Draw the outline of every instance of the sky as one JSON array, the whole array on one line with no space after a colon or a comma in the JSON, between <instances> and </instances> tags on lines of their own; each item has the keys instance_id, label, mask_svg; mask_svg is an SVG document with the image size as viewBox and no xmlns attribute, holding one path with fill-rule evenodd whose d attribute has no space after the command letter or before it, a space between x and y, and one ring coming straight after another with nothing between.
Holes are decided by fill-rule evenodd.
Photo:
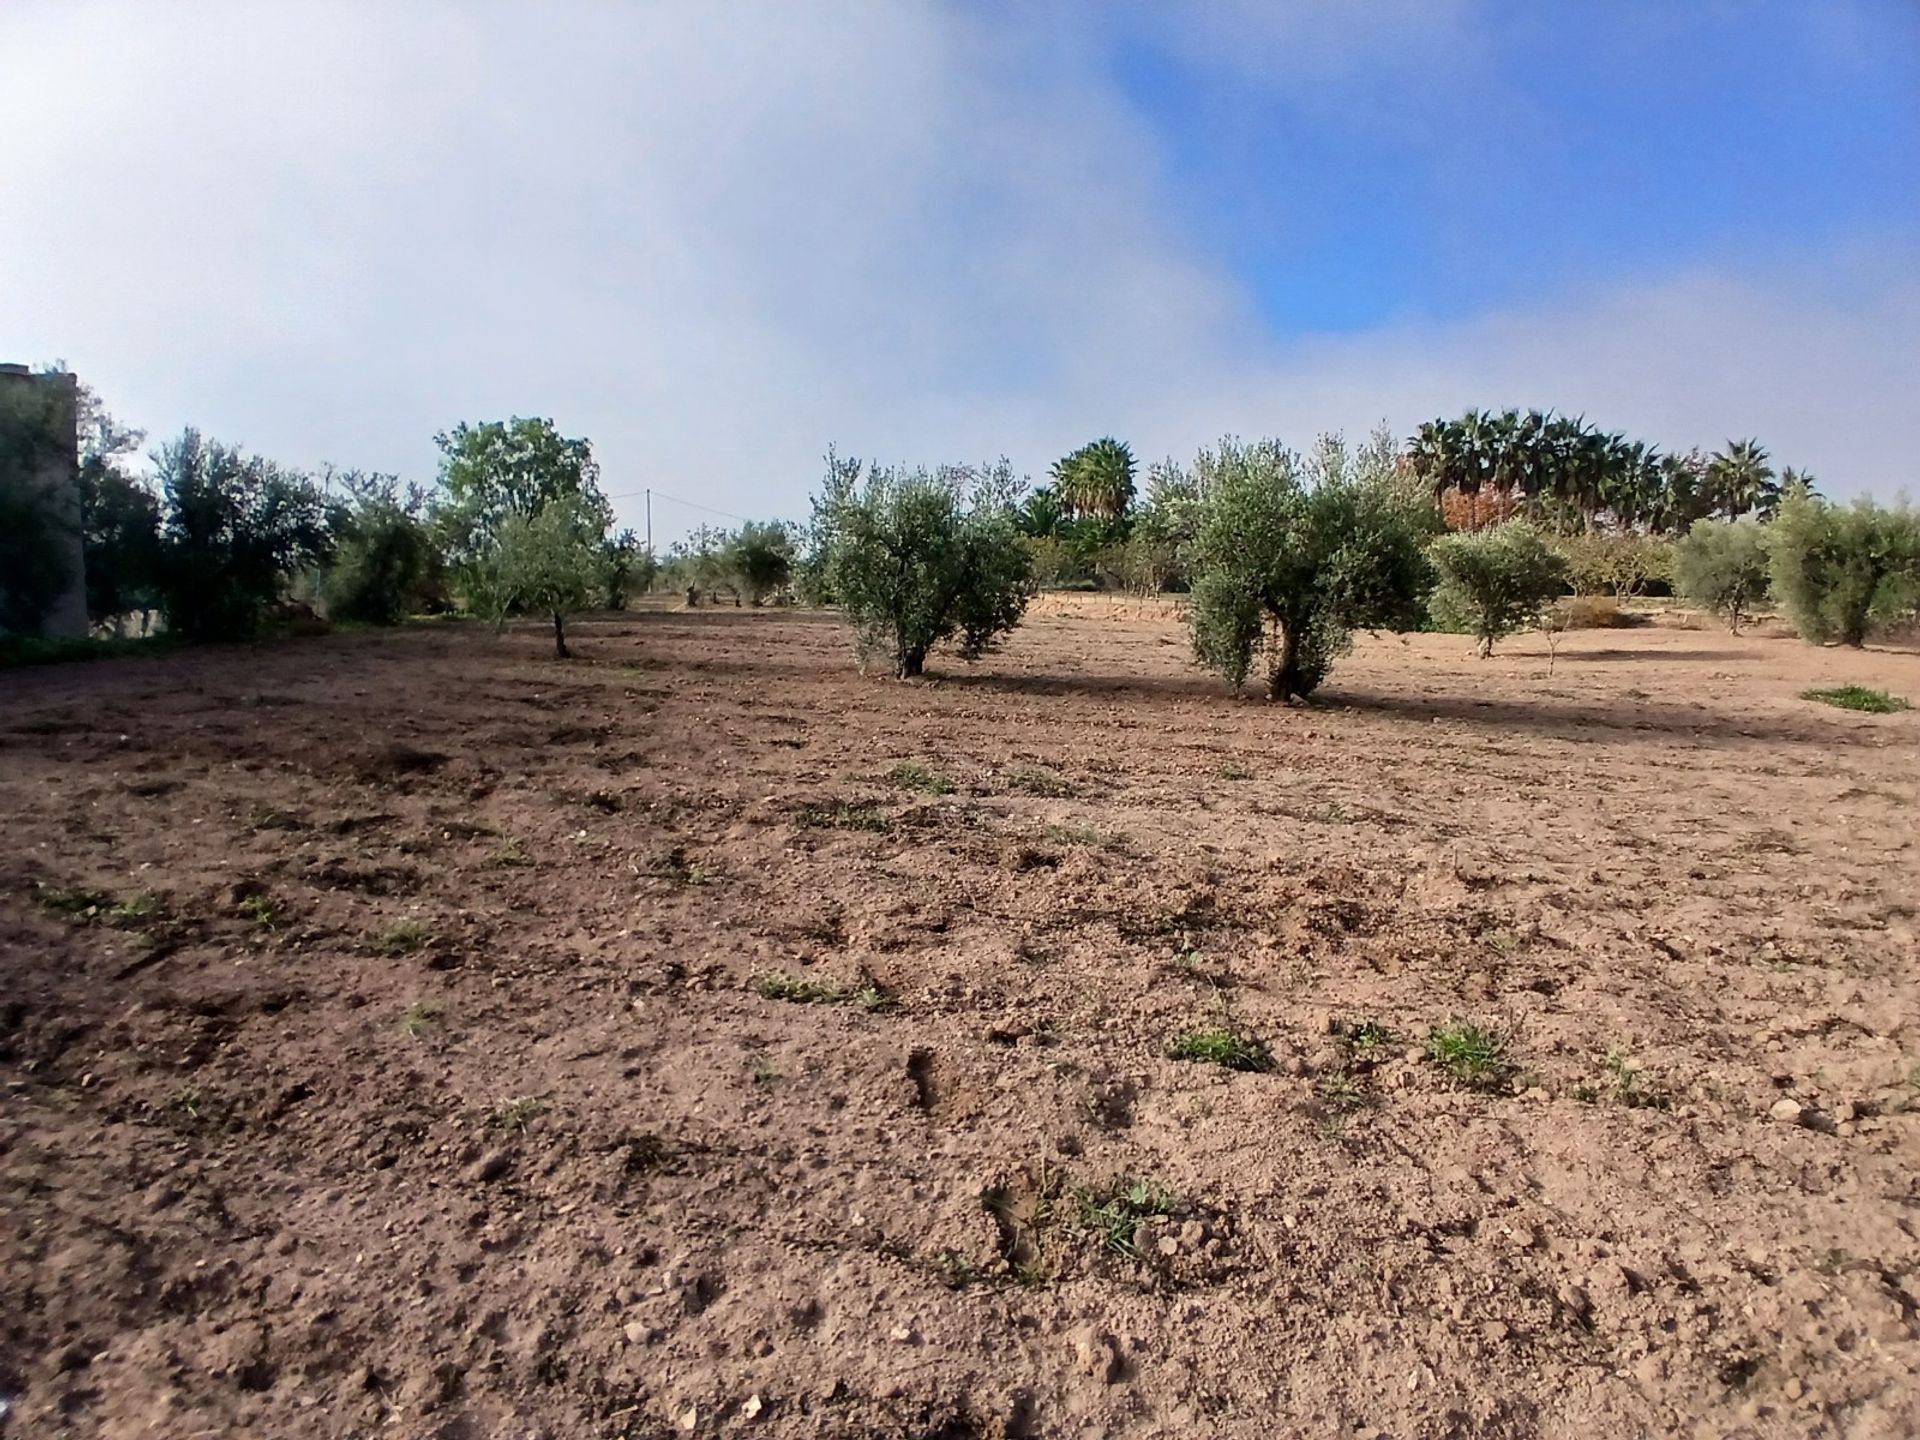
<instances>
[{"instance_id":1,"label":"sky","mask_svg":"<svg viewBox=\"0 0 1920 1440\"><path fill-rule=\"evenodd\" d=\"M190 425L293 466L343 465L431 480L437 433L460 421L538 414L591 441L623 522L640 526L649 486L658 543L723 515L804 517L826 448L893 463L1010 459L1038 481L1058 455L1100 434L1126 439L1144 464L1237 433L1308 445L1319 432L1412 427L1469 406L1558 408L1673 450L1751 435L1836 495L1892 495L1916 482L1911 433L1920 416L1920 5L1913 0L1060 0L729 0L728 4L457 0L0 0L0 360L67 363L155 441Z\"/></svg>"}]
</instances>

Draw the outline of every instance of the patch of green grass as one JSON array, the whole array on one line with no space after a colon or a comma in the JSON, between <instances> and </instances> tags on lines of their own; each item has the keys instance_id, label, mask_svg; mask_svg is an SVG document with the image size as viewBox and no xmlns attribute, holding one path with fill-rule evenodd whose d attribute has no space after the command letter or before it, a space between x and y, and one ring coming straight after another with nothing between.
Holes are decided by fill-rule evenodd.
<instances>
[{"instance_id":1,"label":"patch of green grass","mask_svg":"<svg viewBox=\"0 0 1920 1440\"><path fill-rule=\"evenodd\" d=\"M1429 1034L1428 1054L1460 1084L1468 1088L1488 1090L1500 1088L1507 1082L1513 1069L1504 1038L1498 1032L1470 1021L1456 1019L1434 1028Z\"/></svg>"},{"instance_id":2,"label":"patch of green grass","mask_svg":"<svg viewBox=\"0 0 1920 1440\"><path fill-rule=\"evenodd\" d=\"M1608 1102L1631 1108L1665 1109L1670 1102L1668 1096L1648 1079L1645 1072L1625 1050L1617 1048L1608 1052L1603 1061L1603 1068L1607 1078L1605 1086L1578 1086L1573 1093L1575 1098L1585 1103L1594 1104Z\"/></svg>"},{"instance_id":3,"label":"patch of green grass","mask_svg":"<svg viewBox=\"0 0 1920 1440\"><path fill-rule=\"evenodd\" d=\"M292 812L265 804L256 804L250 811L249 824L254 830L293 830L303 828L303 822Z\"/></svg>"},{"instance_id":4,"label":"patch of green grass","mask_svg":"<svg viewBox=\"0 0 1920 1440\"><path fill-rule=\"evenodd\" d=\"M1909 701L1888 692L1851 684L1838 687L1809 689L1801 692L1801 698L1848 710L1867 713L1884 714L1905 711L1912 708Z\"/></svg>"},{"instance_id":5,"label":"patch of green grass","mask_svg":"<svg viewBox=\"0 0 1920 1440\"><path fill-rule=\"evenodd\" d=\"M1366 1108L1373 1103L1373 1096L1350 1075L1343 1071L1322 1077L1315 1088L1321 1099L1335 1111L1349 1113Z\"/></svg>"},{"instance_id":6,"label":"patch of green grass","mask_svg":"<svg viewBox=\"0 0 1920 1440\"><path fill-rule=\"evenodd\" d=\"M142 892L121 899L108 890L89 887L60 887L41 884L36 886L35 899L46 908L80 924L104 924L118 928L132 928L158 914L160 907L158 898Z\"/></svg>"},{"instance_id":7,"label":"patch of green grass","mask_svg":"<svg viewBox=\"0 0 1920 1440\"><path fill-rule=\"evenodd\" d=\"M1106 1187L1076 1187L1069 1192L1079 1225L1097 1236L1104 1249L1137 1260L1144 1258L1133 1239L1137 1228L1145 1220L1175 1213L1179 1201L1170 1189L1154 1180L1122 1177Z\"/></svg>"},{"instance_id":8,"label":"patch of green grass","mask_svg":"<svg viewBox=\"0 0 1920 1440\"><path fill-rule=\"evenodd\" d=\"M523 868L531 865L532 861L521 842L515 837L505 835L489 855L488 863L496 868Z\"/></svg>"},{"instance_id":9,"label":"patch of green grass","mask_svg":"<svg viewBox=\"0 0 1920 1440\"><path fill-rule=\"evenodd\" d=\"M398 956L418 951L427 943L428 937L424 927L412 920L404 920L393 925L374 939L370 945L375 953L388 956Z\"/></svg>"},{"instance_id":10,"label":"patch of green grass","mask_svg":"<svg viewBox=\"0 0 1920 1440\"><path fill-rule=\"evenodd\" d=\"M796 820L802 827L873 832L885 832L889 826L888 817L877 803L868 801L804 802L793 811Z\"/></svg>"},{"instance_id":11,"label":"patch of green grass","mask_svg":"<svg viewBox=\"0 0 1920 1440\"><path fill-rule=\"evenodd\" d=\"M1225 1026L1218 1026L1193 1030L1173 1037L1167 1045L1168 1057L1181 1060L1214 1064L1240 1072L1263 1072L1273 1069L1273 1060L1265 1044Z\"/></svg>"},{"instance_id":12,"label":"patch of green grass","mask_svg":"<svg viewBox=\"0 0 1920 1440\"><path fill-rule=\"evenodd\" d=\"M1127 849L1128 841L1124 835L1106 832L1091 827L1075 824L1049 824L1042 829L1043 837L1058 844L1072 845L1118 852Z\"/></svg>"},{"instance_id":13,"label":"patch of green grass","mask_svg":"<svg viewBox=\"0 0 1920 1440\"><path fill-rule=\"evenodd\" d=\"M1396 1043L1398 1037L1388 1026L1370 1017L1341 1024L1340 1032L1347 1040L1355 1053L1363 1053L1389 1046Z\"/></svg>"},{"instance_id":14,"label":"patch of green grass","mask_svg":"<svg viewBox=\"0 0 1920 1440\"><path fill-rule=\"evenodd\" d=\"M878 983L869 979L857 986L848 986L833 981L770 973L755 977L754 988L763 998L800 1004L831 1004L852 1003L870 1012L892 1008L896 1001Z\"/></svg>"},{"instance_id":15,"label":"patch of green grass","mask_svg":"<svg viewBox=\"0 0 1920 1440\"><path fill-rule=\"evenodd\" d=\"M773 1066L767 1056L755 1055L750 1063L749 1076L753 1084L762 1087L768 1087L780 1080L782 1076Z\"/></svg>"},{"instance_id":16,"label":"patch of green grass","mask_svg":"<svg viewBox=\"0 0 1920 1440\"><path fill-rule=\"evenodd\" d=\"M493 1127L516 1133L526 1133L532 1122L546 1109L543 1100L535 1096L519 1096L502 1101L497 1105L490 1118Z\"/></svg>"},{"instance_id":17,"label":"patch of green grass","mask_svg":"<svg viewBox=\"0 0 1920 1440\"><path fill-rule=\"evenodd\" d=\"M429 1032L443 1022L444 1014L443 1008L434 1002L420 1001L409 1007L400 1020L405 1033L411 1037L418 1037Z\"/></svg>"},{"instance_id":18,"label":"patch of green grass","mask_svg":"<svg viewBox=\"0 0 1920 1440\"><path fill-rule=\"evenodd\" d=\"M1004 779L1008 789L1019 793L1050 798L1066 798L1079 794L1077 785L1058 772L1045 767L1029 765L1013 766L1004 772Z\"/></svg>"},{"instance_id":19,"label":"patch of green grass","mask_svg":"<svg viewBox=\"0 0 1920 1440\"><path fill-rule=\"evenodd\" d=\"M184 642L170 633L143 637L53 638L19 635L0 635L0 668L156 653L179 648Z\"/></svg>"},{"instance_id":20,"label":"patch of green grass","mask_svg":"<svg viewBox=\"0 0 1920 1440\"><path fill-rule=\"evenodd\" d=\"M952 793L955 787L951 781L942 773L920 764L905 761L895 764L885 777L888 783L897 787L934 795L944 795Z\"/></svg>"},{"instance_id":21,"label":"patch of green grass","mask_svg":"<svg viewBox=\"0 0 1920 1440\"><path fill-rule=\"evenodd\" d=\"M260 928L271 929L279 915L270 897L264 894L254 894L243 897L235 907L238 913Z\"/></svg>"},{"instance_id":22,"label":"patch of green grass","mask_svg":"<svg viewBox=\"0 0 1920 1440\"><path fill-rule=\"evenodd\" d=\"M1252 771L1237 763L1227 762L1217 767L1214 772L1215 778L1229 782L1238 782L1253 779Z\"/></svg>"},{"instance_id":23,"label":"patch of green grass","mask_svg":"<svg viewBox=\"0 0 1920 1440\"><path fill-rule=\"evenodd\" d=\"M941 1251L935 1258L935 1267L940 1277L951 1290L963 1290L983 1279L982 1270L972 1258L954 1250L947 1249Z\"/></svg>"}]
</instances>

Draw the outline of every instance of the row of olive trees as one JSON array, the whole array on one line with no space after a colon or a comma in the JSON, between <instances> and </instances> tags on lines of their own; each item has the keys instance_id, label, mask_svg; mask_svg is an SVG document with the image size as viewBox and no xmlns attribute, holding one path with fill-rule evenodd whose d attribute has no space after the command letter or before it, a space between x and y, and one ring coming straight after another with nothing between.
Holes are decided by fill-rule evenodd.
<instances>
[{"instance_id":1,"label":"row of olive trees","mask_svg":"<svg viewBox=\"0 0 1920 1440\"><path fill-rule=\"evenodd\" d=\"M1268 696L1289 700L1311 694L1358 629L1439 626L1471 634L1484 657L1502 636L1537 625L1558 626L1550 615L1572 586L1575 567L1557 539L1524 519L1477 531L1445 533L1432 493L1399 462L1392 437L1381 431L1356 448L1329 436L1304 457L1276 441L1225 441L1200 455L1191 474L1201 478L1181 500L1179 562L1191 581L1190 623L1195 657L1238 687L1260 666ZM962 658L975 659L1017 626L1036 585L1017 484L1006 464L900 472L830 456L826 482L815 503L812 552L802 563L854 624L862 658L881 658L900 677L919 675L933 646L954 641ZM1836 506L1792 485L1771 522L1700 520L1675 548L1679 584L1704 598L1708 571L1735 587L1713 605L1737 616L1767 579L1790 618L1808 640L1860 644L1871 622L1912 618L1920 607L1920 525L1908 507Z\"/></svg>"}]
</instances>

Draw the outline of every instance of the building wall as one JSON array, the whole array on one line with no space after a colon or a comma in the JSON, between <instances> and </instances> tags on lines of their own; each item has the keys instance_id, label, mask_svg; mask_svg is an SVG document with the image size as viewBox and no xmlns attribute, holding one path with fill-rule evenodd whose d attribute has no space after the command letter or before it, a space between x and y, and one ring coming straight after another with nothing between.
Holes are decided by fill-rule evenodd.
<instances>
[{"instance_id":1,"label":"building wall","mask_svg":"<svg viewBox=\"0 0 1920 1440\"><path fill-rule=\"evenodd\" d=\"M35 374L24 365L0 365L0 386L33 386L51 401L55 444L50 449L50 458L40 471L39 482L51 494L69 556L68 571L72 578L69 587L49 611L42 628L45 635L57 637L82 637L90 633L87 612L78 478L77 377L71 374Z\"/></svg>"}]
</instances>

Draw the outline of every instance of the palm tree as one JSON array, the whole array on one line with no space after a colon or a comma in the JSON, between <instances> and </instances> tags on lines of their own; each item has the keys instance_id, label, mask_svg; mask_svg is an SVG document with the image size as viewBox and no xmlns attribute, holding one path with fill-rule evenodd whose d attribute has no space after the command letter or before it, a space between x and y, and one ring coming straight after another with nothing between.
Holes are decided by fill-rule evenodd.
<instances>
[{"instance_id":1,"label":"palm tree","mask_svg":"<svg viewBox=\"0 0 1920 1440\"><path fill-rule=\"evenodd\" d=\"M1063 505L1077 516L1094 516L1112 523L1123 520L1134 496L1134 460L1129 447L1111 437L1104 437L1085 445L1056 463L1052 469L1053 487Z\"/></svg>"},{"instance_id":2,"label":"palm tree","mask_svg":"<svg viewBox=\"0 0 1920 1440\"><path fill-rule=\"evenodd\" d=\"M1014 513L1014 523L1021 533L1030 537L1039 538L1057 535L1066 514L1060 498L1053 487L1042 485L1033 490Z\"/></svg>"},{"instance_id":3,"label":"palm tree","mask_svg":"<svg viewBox=\"0 0 1920 1440\"><path fill-rule=\"evenodd\" d=\"M1768 513L1777 506L1780 493L1766 450L1754 439L1728 442L1726 449L1712 456L1707 465L1707 480L1715 508L1731 521L1753 511Z\"/></svg>"}]
</instances>

